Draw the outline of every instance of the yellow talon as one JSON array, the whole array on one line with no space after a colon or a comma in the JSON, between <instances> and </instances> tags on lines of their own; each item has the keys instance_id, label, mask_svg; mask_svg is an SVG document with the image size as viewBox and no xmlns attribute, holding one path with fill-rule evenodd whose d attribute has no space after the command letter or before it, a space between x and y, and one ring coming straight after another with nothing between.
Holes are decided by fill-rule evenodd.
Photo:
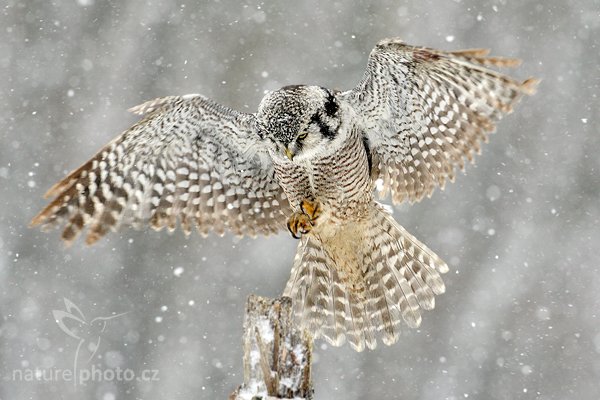
<instances>
[{"instance_id":1,"label":"yellow talon","mask_svg":"<svg viewBox=\"0 0 600 400\"><path fill-rule=\"evenodd\" d=\"M318 218L321 213L321 208L318 202L308 200L304 199L300 204L300 208L302 212L310 217L313 222Z\"/></svg>"},{"instance_id":2,"label":"yellow talon","mask_svg":"<svg viewBox=\"0 0 600 400\"><path fill-rule=\"evenodd\" d=\"M320 205L316 202L304 199L300 204L300 210L293 213L289 218L287 224L289 230L294 238L300 239L301 235L308 234L314 226L316 220L321 213Z\"/></svg>"}]
</instances>

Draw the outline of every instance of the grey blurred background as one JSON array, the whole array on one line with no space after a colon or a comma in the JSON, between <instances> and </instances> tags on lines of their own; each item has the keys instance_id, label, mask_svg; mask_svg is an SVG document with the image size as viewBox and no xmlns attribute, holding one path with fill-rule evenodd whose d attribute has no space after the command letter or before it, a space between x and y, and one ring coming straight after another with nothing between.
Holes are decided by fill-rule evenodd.
<instances>
[{"instance_id":1,"label":"grey blurred background","mask_svg":"<svg viewBox=\"0 0 600 400\"><path fill-rule=\"evenodd\" d=\"M361 353L316 342L314 375L317 399L600 399L600 183L599 179L600 5L597 1L427 1L281 2L105 1L98 0L6 1L0 10L0 399L223 399L242 382L240 345L245 298L251 293L273 297L280 294L289 275L296 242L287 235L254 239L184 237L182 233L122 231L89 248L80 241L65 250L56 231L48 235L27 227L28 221L44 204L43 191L137 119L124 110L151 98L174 94L201 93L236 109L254 112L265 90L295 83L311 83L341 89L353 87L361 78L369 51L383 37L398 36L410 43L449 49L492 47L494 54L522 58L524 64L512 74L521 78L532 76L544 79L536 96L525 99L513 114L504 120L476 163L444 190L419 204L395 207L396 219L450 263L451 271L445 278L448 289L418 330L405 329L399 344ZM157 371L156 379L72 382L43 375L43 371L71 370L79 341L65 334L55 322L52 310L66 310L64 297L75 304L87 320L128 312L107 322L99 348L87 368L132 370L138 378L144 370ZM36 380L17 373L39 370ZM86 341L80 352L81 364L89 352Z\"/></svg>"}]
</instances>

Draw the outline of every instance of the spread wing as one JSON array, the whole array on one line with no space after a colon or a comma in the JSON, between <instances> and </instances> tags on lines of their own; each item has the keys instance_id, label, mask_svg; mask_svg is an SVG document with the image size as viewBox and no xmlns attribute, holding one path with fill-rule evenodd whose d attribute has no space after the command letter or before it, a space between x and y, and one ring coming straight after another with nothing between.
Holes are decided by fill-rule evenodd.
<instances>
[{"instance_id":1,"label":"spread wing","mask_svg":"<svg viewBox=\"0 0 600 400\"><path fill-rule=\"evenodd\" d=\"M537 80L531 79L521 82L491 70L486 67L518 66L518 60L492 57L486 57L488 51L479 49L450 52L443 52L427 48L408 46L398 39L386 39L378 43L370 55L366 71L360 84L354 89L340 94L341 98L353 105L366 130L366 135L373 160L374 176L384 182L380 188L383 196L390 190L394 203L399 203L407 199L411 202L420 201L425 195L430 196L437 184L443 188L447 178L453 181L457 167L464 168L465 159L472 161L474 152L479 152L481 141L487 141L487 134L495 130L495 123L504 115L510 112L522 95L534 93Z\"/></svg>"},{"instance_id":2,"label":"spread wing","mask_svg":"<svg viewBox=\"0 0 600 400\"><path fill-rule=\"evenodd\" d=\"M199 95L159 98L129 110L144 116L142 120L117 137L88 161L50 189L45 195L55 199L32 220L32 225L40 224L46 227L64 225L62 237L67 243L71 243L84 228L88 227L86 242L91 245L109 231L127 225L139 228L148 222L156 229L167 227L172 231L179 221L185 232L189 233L194 225L204 235L212 229L221 234L227 229L236 234L274 233L285 226L285 216L289 209L289 204L281 188L274 178L274 170L266 149L255 127L255 115L236 112Z\"/></svg>"}]
</instances>

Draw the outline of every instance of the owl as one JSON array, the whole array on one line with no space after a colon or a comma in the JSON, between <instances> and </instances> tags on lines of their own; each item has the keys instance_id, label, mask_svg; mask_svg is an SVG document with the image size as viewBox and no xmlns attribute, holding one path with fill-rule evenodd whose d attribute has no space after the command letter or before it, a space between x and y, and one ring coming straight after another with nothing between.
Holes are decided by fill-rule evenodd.
<instances>
[{"instance_id":1,"label":"owl","mask_svg":"<svg viewBox=\"0 0 600 400\"><path fill-rule=\"evenodd\" d=\"M173 230L179 225L187 235L195 228L204 236L211 232L243 235L274 234L287 229L299 243L284 295L292 299L294 318L298 326L338 347L347 341L356 351L375 347L378 339L389 345L397 341L403 320L410 328L421 325L421 310L433 310L436 296L446 291L441 275L448 271L447 263L395 221L388 209L375 199L389 196L394 204L419 201L449 180L473 157L501 117L509 112L524 94L533 94L537 80L519 81L487 68L517 66L518 60L486 56L488 51L477 49L449 52L408 45L398 39L384 39L371 51L363 78L355 88L341 92L318 86L292 85L265 94L255 114L237 112L200 95L171 96L150 101L129 110L142 116L141 120L105 146L96 155L52 187L46 195L54 198L32 221L32 225L63 226L62 237L69 244L85 230L87 244L92 244L109 232L126 226Z\"/></svg>"}]
</instances>

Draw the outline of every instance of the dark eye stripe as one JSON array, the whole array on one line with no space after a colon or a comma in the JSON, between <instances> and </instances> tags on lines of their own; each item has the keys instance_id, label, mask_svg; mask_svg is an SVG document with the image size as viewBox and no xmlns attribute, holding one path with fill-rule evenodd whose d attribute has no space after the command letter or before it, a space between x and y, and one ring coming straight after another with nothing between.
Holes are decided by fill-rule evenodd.
<instances>
[{"instance_id":1,"label":"dark eye stripe","mask_svg":"<svg viewBox=\"0 0 600 400\"><path fill-rule=\"evenodd\" d=\"M312 122L318 125L320 131L323 136L329 139L333 139L336 135L336 132L331 130L321 119L318 113L317 113L312 116L311 121Z\"/></svg>"},{"instance_id":2,"label":"dark eye stripe","mask_svg":"<svg viewBox=\"0 0 600 400\"><path fill-rule=\"evenodd\" d=\"M324 106L326 114L331 117L333 117L337 112L339 107L336 101L335 97L331 91L327 89L324 89L328 92L328 97L326 102Z\"/></svg>"}]
</instances>

